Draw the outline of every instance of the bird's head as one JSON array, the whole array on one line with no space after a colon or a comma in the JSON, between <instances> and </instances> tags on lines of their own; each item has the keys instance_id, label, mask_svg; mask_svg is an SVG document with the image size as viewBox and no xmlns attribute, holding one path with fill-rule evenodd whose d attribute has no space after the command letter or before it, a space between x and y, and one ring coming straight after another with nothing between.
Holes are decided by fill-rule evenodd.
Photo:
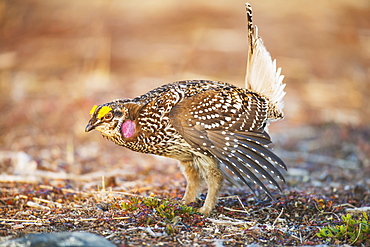
<instances>
[{"instance_id":1,"label":"bird's head","mask_svg":"<svg viewBox=\"0 0 370 247\"><path fill-rule=\"evenodd\" d=\"M93 106L90 112L91 117L85 129L86 133L94 129L95 129L102 133L102 135L116 142L118 141L121 143L126 140L134 138L137 134L138 130L137 121L137 111L140 107L138 104L130 102L130 100L117 100L101 105L97 105Z\"/></svg>"}]
</instances>

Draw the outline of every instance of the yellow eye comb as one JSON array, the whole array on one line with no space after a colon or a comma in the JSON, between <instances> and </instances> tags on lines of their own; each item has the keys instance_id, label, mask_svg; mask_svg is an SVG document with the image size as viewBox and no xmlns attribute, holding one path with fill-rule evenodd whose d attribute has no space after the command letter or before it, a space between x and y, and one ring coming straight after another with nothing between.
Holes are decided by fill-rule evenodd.
<instances>
[{"instance_id":1,"label":"yellow eye comb","mask_svg":"<svg viewBox=\"0 0 370 247\"><path fill-rule=\"evenodd\" d=\"M111 108L107 106L104 106L99 110L97 118L98 117L100 119L104 117L108 112L112 111L112 108Z\"/></svg>"},{"instance_id":2,"label":"yellow eye comb","mask_svg":"<svg viewBox=\"0 0 370 247\"><path fill-rule=\"evenodd\" d=\"M112 111L112 108L111 108L107 106L103 106L99 111L97 117L99 119L103 118L108 112ZM94 105L90 111L90 115L93 115L98 106L96 105Z\"/></svg>"},{"instance_id":3,"label":"yellow eye comb","mask_svg":"<svg viewBox=\"0 0 370 247\"><path fill-rule=\"evenodd\" d=\"M94 105L90 111L90 115L93 115L95 111L98 106L96 105Z\"/></svg>"}]
</instances>

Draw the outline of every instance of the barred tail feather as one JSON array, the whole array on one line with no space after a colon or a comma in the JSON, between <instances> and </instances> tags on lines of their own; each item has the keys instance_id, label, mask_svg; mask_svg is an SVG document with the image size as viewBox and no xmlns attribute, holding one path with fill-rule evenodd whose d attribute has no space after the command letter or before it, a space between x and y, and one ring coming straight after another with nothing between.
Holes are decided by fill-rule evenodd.
<instances>
[{"instance_id":1,"label":"barred tail feather","mask_svg":"<svg viewBox=\"0 0 370 247\"><path fill-rule=\"evenodd\" d=\"M279 166L286 170L286 166L282 160L273 153L265 143L269 143L270 141L264 133L261 133L260 141L256 140L254 135L249 136L249 132L245 133L234 133L222 131L213 131L208 133L208 141L210 141L214 147L212 148L204 148L209 152L222 164L226 166L231 172L253 191L253 189L244 177L246 177L264 190L268 196L275 200L268 189L264 184L261 179L265 179L271 184L280 190L281 188L273 176L275 176L284 182L286 181L277 167ZM225 167L221 166L221 170L224 175L228 175L225 169ZM225 146L225 136L227 139L231 148L226 148L229 146ZM235 184L235 180L231 178L226 177L231 183Z\"/></svg>"},{"instance_id":2,"label":"barred tail feather","mask_svg":"<svg viewBox=\"0 0 370 247\"><path fill-rule=\"evenodd\" d=\"M258 35L258 30L257 26L254 26L252 22L252 9L250 4L246 3L248 35L248 43L249 41L247 64L245 86L248 89L266 96L277 108L281 112L284 105L283 101L285 84L283 82L284 77L281 73L281 68L276 68L276 60L272 60L271 56L264 45L262 39Z\"/></svg>"}]
</instances>

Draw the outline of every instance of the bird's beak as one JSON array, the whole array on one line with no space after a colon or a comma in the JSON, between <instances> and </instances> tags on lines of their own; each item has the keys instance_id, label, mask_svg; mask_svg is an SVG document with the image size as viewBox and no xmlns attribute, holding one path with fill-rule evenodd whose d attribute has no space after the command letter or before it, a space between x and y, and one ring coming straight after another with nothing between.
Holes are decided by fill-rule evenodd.
<instances>
[{"instance_id":1,"label":"bird's beak","mask_svg":"<svg viewBox=\"0 0 370 247\"><path fill-rule=\"evenodd\" d=\"M85 132L88 132L94 129L96 127L90 123L88 123L88 124L85 128Z\"/></svg>"}]
</instances>

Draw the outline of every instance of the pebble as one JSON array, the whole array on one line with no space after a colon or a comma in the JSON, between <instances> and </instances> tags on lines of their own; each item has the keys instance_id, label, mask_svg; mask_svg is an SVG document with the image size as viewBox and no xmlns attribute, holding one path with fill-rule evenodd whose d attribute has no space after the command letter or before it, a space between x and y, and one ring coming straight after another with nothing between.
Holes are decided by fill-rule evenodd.
<instances>
[{"instance_id":1,"label":"pebble","mask_svg":"<svg viewBox=\"0 0 370 247\"><path fill-rule=\"evenodd\" d=\"M38 233L36 234L32 233L20 238L10 240L0 243L0 247L30 247L37 246L60 247L76 247L74 246L83 247L115 247L116 245L107 240L103 237L91 233L85 232L58 232L54 233Z\"/></svg>"}]
</instances>

